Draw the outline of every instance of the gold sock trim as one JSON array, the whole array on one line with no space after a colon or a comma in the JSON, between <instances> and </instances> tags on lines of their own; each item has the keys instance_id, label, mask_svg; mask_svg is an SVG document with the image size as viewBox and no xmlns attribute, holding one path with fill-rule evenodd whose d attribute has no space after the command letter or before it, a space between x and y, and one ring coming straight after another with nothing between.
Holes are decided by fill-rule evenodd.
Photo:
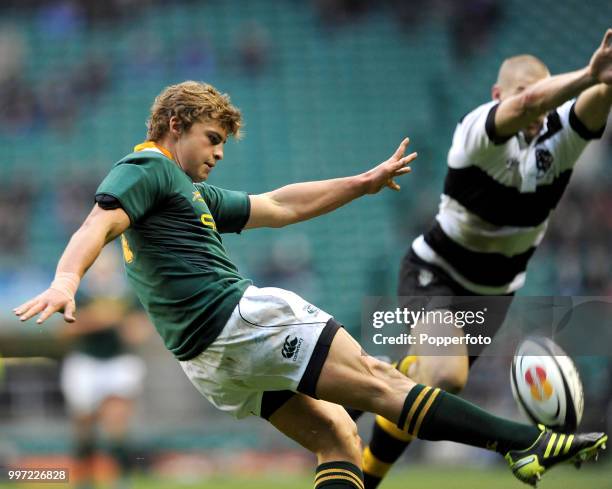
<instances>
[{"instance_id":1,"label":"gold sock trim","mask_svg":"<svg viewBox=\"0 0 612 489\"><path fill-rule=\"evenodd\" d=\"M427 394L432 388L426 385L418 395L410 409L405 422L401 429L406 432L408 432L408 427L410 426L412 419L417 411L420 405Z\"/></svg>"},{"instance_id":2,"label":"gold sock trim","mask_svg":"<svg viewBox=\"0 0 612 489\"><path fill-rule=\"evenodd\" d=\"M374 455L371 451L370 447L367 445L363 452L362 463L364 473L366 473L370 475L381 479L385 477L392 465L392 464L383 462Z\"/></svg>"},{"instance_id":3,"label":"gold sock trim","mask_svg":"<svg viewBox=\"0 0 612 489\"><path fill-rule=\"evenodd\" d=\"M412 434L413 436L417 437L421 426L424 419L435 399L438 395L440 393L440 389L437 387L429 397L426 404L421 411L417 420L414 430Z\"/></svg>"},{"instance_id":4,"label":"gold sock trim","mask_svg":"<svg viewBox=\"0 0 612 489\"><path fill-rule=\"evenodd\" d=\"M417 355L408 355L402 359L397 366L397 370L401 372L403 375L408 376L408 371L411 365L417 361Z\"/></svg>"},{"instance_id":5,"label":"gold sock trim","mask_svg":"<svg viewBox=\"0 0 612 489\"><path fill-rule=\"evenodd\" d=\"M320 483L328 480L336 478L340 479L349 480L353 482L359 489L364 489L363 483L358 476L349 470L340 468L330 468L318 472L315 477L315 489L317 488ZM326 474L330 474L334 472L334 475L325 476Z\"/></svg>"},{"instance_id":6,"label":"gold sock trim","mask_svg":"<svg viewBox=\"0 0 612 489\"><path fill-rule=\"evenodd\" d=\"M345 480L351 482L359 489L364 489L364 485L357 484L355 479L345 476L337 475L333 475L335 476L329 476L320 478L315 481L315 489L318 489L322 483L326 482L330 480Z\"/></svg>"},{"instance_id":7,"label":"gold sock trim","mask_svg":"<svg viewBox=\"0 0 612 489\"><path fill-rule=\"evenodd\" d=\"M376 418L376 424L390 436L398 440L409 443L415 438L406 432L401 430L392 422L383 417L378 415Z\"/></svg>"}]
</instances>

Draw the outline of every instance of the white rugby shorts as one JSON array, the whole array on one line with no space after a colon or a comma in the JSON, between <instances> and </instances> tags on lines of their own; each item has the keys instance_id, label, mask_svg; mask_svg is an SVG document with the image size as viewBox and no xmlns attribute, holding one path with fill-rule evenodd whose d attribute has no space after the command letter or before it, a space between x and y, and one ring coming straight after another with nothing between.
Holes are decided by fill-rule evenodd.
<instances>
[{"instance_id":1,"label":"white rugby shorts","mask_svg":"<svg viewBox=\"0 0 612 489\"><path fill-rule=\"evenodd\" d=\"M201 394L219 409L239 418L254 415L267 418L297 391L315 397L316 384L334 336L341 326L327 313L305 301L295 293L275 287L261 288L249 286L220 334L206 350L194 358L180 363L185 373Z\"/></svg>"},{"instance_id":2,"label":"white rugby shorts","mask_svg":"<svg viewBox=\"0 0 612 489\"><path fill-rule=\"evenodd\" d=\"M132 399L140 393L145 373L144 362L137 356L133 354L124 354L106 359L97 358L81 353L76 352L70 354L63 363L61 375L61 387L69 409L76 414L93 414L105 399L111 397L117 397Z\"/></svg>"}]
</instances>

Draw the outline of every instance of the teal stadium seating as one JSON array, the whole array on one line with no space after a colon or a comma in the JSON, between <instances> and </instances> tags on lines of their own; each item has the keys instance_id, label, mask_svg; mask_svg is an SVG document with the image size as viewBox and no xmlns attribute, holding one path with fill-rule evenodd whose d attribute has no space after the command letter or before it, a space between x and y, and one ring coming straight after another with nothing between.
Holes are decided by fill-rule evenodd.
<instances>
[{"instance_id":1,"label":"teal stadium seating","mask_svg":"<svg viewBox=\"0 0 612 489\"><path fill-rule=\"evenodd\" d=\"M336 177L360 172L389 156L404 135L410 135L420 156L412 175L402 179L402 192L366 198L329 216L285 230L257 230L242 236L224 238L230 251L246 275L261 273L260 266L281 232L307 235L318 286L309 298L356 330L360 322L360 302L364 295L394 294L398 263L409 242L433 216L444 173L446 154L455 122L472 107L487 100L500 60L511 54L529 51L544 58L553 72L582 66L612 18L610 2L512 0L504 3L502 21L483 50L459 64L452 56L452 42L443 15L432 15L412 27L393 22L387 7L333 30L322 26L309 2L261 0L250 2L190 2L187 9L180 3L146 9L119 23L87 30L79 26L68 32L51 34L41 29L41 21L15 13L9 17L23 32L28 48L25 76L36 89L56 82L90 56L105 61L111 81L92 103L81 103L71 130L43 126L19 133L0 128L2 174L30 175L38 189L32 209L28 248L14 252L29 259L18 262L41 266L50 273L70 231L55 226L62 208L51 204L56 188L73 179L100 179L110 165L143 139L148 107L156 93L167 84L189 78L205 80L230 93L246 119L246 138L228 145L225 159L211 179L212 184L258 193L295 181ZM249 21L259 24L268 35L268 62L257 76L243 72L235 48ZM17 261L9 256L2 260L3 271L16 267ZM541 259L534 280L552 268ZM197 54L193 60L181 54L188 50Z\"/></svg>"}]
</instances>

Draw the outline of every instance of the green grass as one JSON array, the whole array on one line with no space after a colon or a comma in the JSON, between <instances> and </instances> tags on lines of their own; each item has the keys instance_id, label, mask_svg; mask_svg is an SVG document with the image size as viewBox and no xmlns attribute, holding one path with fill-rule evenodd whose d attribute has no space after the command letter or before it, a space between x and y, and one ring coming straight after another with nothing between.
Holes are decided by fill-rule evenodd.
<instances>
[{"instance_id":1,"label":"green grass","mask_svg":"<svg viewBox=\"0 0 612 489\"><path fill-rule=\"evenodd\" d=\"M442 488L455 489L519 489L528 487L512 477L509 471L502 468L464 469L466 470L417 467L413 469L406 469L394 471L379 489L438 489ZM307 476L295 477L284 475L280 476L254 477L217 477L198 483L181 485L175 482L142 480L133 489L160 489L170 487L179 489L312 489L312 478ZM579 471L570 467L557 469L546 475L537 488L542 489L612 489L612 466L606 467L586 467Z\"/></svg>"},{"instance_id":2,"label":"green grass","mask_svg":"<svg viewBox=\"0 0 612 489\"><path fill-rule=\"evenodd\" d=\"M447 469L436 466L428 468L422 466L394 471L379 489L518 489L529 488L512 477L509 471L502 468L493 468ZM196 482L181 482L174 480L139 477L131 489L298 489L312 489L312 478L306 475L295 476L283 475L214 477ZM565 467L554 470L547 474L539 485L537 489L612 489L612 465L608 464L595 467L586 467L579 471L571 467ZM12 483L7 485L0 485L1 488L24 489L34 488L41 489L67 489L67 485L58 484L26 485Z\"/></svg>"}]
</instances>

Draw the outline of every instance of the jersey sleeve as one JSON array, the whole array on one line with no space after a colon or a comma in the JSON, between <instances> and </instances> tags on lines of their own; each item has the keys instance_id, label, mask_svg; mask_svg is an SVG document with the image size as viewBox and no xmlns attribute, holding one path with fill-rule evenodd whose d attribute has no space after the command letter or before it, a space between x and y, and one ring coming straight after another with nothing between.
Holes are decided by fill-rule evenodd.
<instances>
[{"instance_id":1,"label":"jersey sleeve","mask_svg":"<svg viewBox=\"0 0 612 489\"><path fill-rule=\"evenodd\" d=\"M605 123L598 131L592 131L586 127L582 121L578 117L575 112L575 108L576 100L571 100L560 107L559 111L562 118L567 116L567 120L571 129L583 139L587 141L595 139L601 139L606 127Z\"/></svg>"},{"instance_id":2,"label":"jersey sleeve","mask_svg":"<svg viewBox=\"0 0 612 489\"><path fill-rule=\"evenodd\" d=\"M96 201L110 197L116 199L129 217L132 224L136 222L166 198L171 189L171 178L170 174L162 163L154 161L131 163L127 161L115 166L101 183L96 192Z\"/></svg>"},{"instance_id":3,"label":"jersey sleeve","mask_svg":"<svg viewBox=\"0 0 612 489\"><path fill-rule=\"evenodd\" d=\"M605 127L596 133L590 132L578 118L575 113L575 99L566 102L555 110L560 122L560 129L549 139L548 144L551 150L554 154L561 170L568 169L574 165L590 140L601 138Z\"/></svg>"},{"instance_id":4,"label":"jersey sleeve","mask_svg":"<svg viewBox=\"0 0 612 489\"><path fill-rule=\"evenodd\" d=\"M493 153L506 151L504 145L512 136L503 138L498 135L494 123L496 110L499 106L499 102L489 102L478 107L463 117L456 128L448 159L449 166L456 168L462 168L473 165L478 165L486 161Z\"/></svg>"},{"instance_id":5,"label":"jersey sleeve","mask_svg":"<svg viewBox=\"0 0 612 489\"><path fill-rule=\"evenodd\" d=\"M196 184L212 214L219 232L222 233L240 232L246 224L250 215L250 200L246 192L229 190L224 189L203 183Z\"/></svg>"}]
</instances>

